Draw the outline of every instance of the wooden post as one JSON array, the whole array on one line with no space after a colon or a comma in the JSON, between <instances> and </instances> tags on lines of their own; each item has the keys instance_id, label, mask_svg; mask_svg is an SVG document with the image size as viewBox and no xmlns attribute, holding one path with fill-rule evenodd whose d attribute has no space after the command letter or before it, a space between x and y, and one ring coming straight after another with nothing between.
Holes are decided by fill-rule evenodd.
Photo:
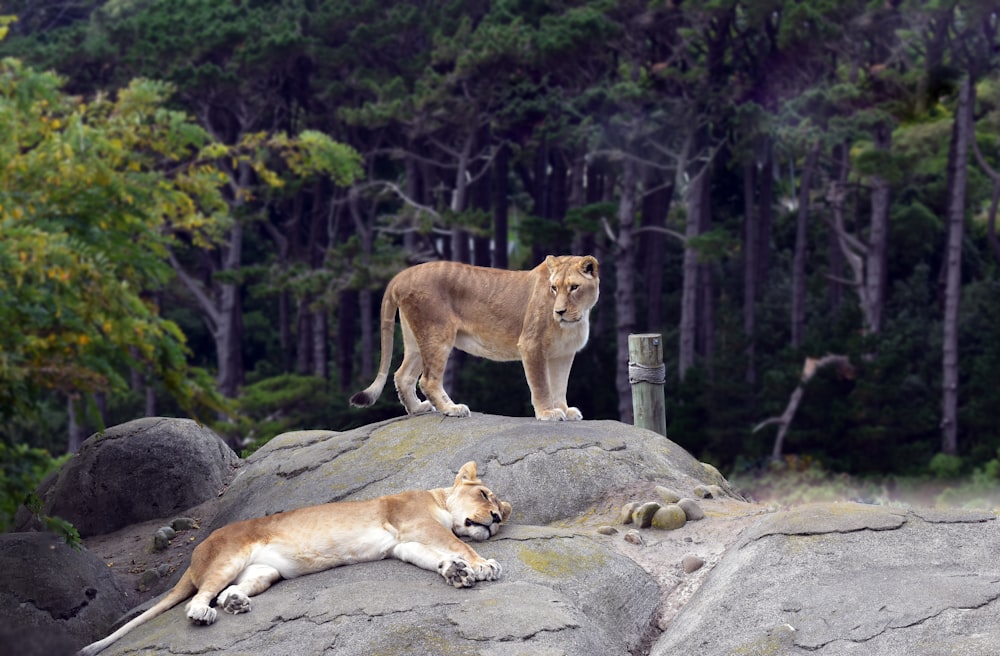
<instances>
[{"instance_id":1,"label":"wooden post","mask_svg":"<svg viewBox=\"0 0 1000 656\"><path fill-rule=\"evenodd\" d=\"M665 369L662 352L662 339L660 334L635 334L628 337L629 353L629 378L631 385L633 404L634 426L645 428L666 436L666 418L663 386L665 382Z\"/></svg>"}]
</instances>

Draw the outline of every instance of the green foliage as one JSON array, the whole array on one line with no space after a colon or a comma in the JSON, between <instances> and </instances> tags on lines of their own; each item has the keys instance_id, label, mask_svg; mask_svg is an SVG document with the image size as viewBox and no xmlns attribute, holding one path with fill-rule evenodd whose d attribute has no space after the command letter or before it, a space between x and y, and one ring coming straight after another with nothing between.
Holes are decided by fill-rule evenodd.
<instances>
[{"instance_id":1,"label":"green foliage","mask_svg":"<svg viewBox=\"0 0 1000 656\"><path fill-rule=\"evenodd\" d=\"M6 531L10 526L18 509L25 504L32 512L39 514L40 502L34 495L34 491L45 477L59 469L72 456L67 455L60 458L53 458L46 450L30 447L25 444L9 444L0 440L0 532ZM44 524L54 532L66 538L69 544L79 544L79 536L71 525L57 518L41 516Z\"/></svg>"},{"instance_id":2,"label":"green foliage","mask_svg":"<svg viewBox=\"0 0 1000 656\"><path fill-rule=\"evenodd\" d=\"M340 426L342 422L332 420L329 414L340 407L331 396L329 383L321 378L291 374L285 374L264 379L244 388L236 402L238 418L234 424L223 424L217 428L227 436L241 441L246 445L243 454L244 458L265 444L276 435L287 431Z\"/></svg>"}]
</instances>

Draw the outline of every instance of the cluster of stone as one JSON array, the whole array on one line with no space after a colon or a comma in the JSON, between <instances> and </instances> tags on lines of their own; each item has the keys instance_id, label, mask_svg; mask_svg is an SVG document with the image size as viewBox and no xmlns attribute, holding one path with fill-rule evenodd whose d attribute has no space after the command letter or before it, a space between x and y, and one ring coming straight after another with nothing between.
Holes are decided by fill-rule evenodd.
<instances>
[{"instance_id":1,"label":"cluster of stone","mask_svg":"<svg viewBox=\"0 0 1000 656\"><path fill-rule=\"evenodd\" d=\"M705 518L705 513L694 499L682 497L674 491L658 485L654 490L660 501L631 502L624 505L620 512L617 523L621 525L632 525L639 529L673 530L682 527L689 521L696 521ZM723 489L717 485L700 485L693 489L694 495L702 499L718 498L724 495ZM642 534L637 529L629 529L623 537L625 541L639 545L643 544ZM611 535L618 533L618 529L612 526L600 526L597 533ZM689 572L688 566L685 563L685 570ZM700 566L700 562L694 569Z\"/></svg>"}]
</instances>

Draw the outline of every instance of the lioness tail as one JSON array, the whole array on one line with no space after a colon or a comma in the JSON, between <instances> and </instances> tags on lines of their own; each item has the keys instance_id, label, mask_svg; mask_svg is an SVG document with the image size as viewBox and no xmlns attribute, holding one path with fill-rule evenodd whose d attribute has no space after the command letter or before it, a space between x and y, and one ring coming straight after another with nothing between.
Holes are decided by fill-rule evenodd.
<instances>
[{"instance_id":1,"label":"lioness tail","mask_svg":"<svg viewBox=\"0 0 1000 656\"><path fill-rule=\"evenodd\" d=\"M375 379L369 387L351 396L350 405L356 407L367 407L373 405L383 391L387 379L393 353L393 342L396 314L398 306L393 296L394 283L396 279L394 278L387 287L384 294L381 307L381 324L380 328L381 346L381 351L379 369Z\"/></svg>"}]
</instances>

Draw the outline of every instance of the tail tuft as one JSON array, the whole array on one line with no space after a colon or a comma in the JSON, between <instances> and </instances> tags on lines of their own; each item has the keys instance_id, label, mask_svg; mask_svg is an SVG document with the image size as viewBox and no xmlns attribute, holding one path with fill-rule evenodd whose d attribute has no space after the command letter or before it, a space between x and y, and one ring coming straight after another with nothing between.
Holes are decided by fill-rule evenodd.
<instances>
[{"instance_id":1,"label":"tail tuft","mask_svg":"<svg viewBox=\"0 0 1000 656\"><path fill-rule=\"evenodd\" d=\"M351 397L349 402L352 407L368 407L374 404L376 398L366 390L355 394Z\"/></svg>"}]
</instances>

